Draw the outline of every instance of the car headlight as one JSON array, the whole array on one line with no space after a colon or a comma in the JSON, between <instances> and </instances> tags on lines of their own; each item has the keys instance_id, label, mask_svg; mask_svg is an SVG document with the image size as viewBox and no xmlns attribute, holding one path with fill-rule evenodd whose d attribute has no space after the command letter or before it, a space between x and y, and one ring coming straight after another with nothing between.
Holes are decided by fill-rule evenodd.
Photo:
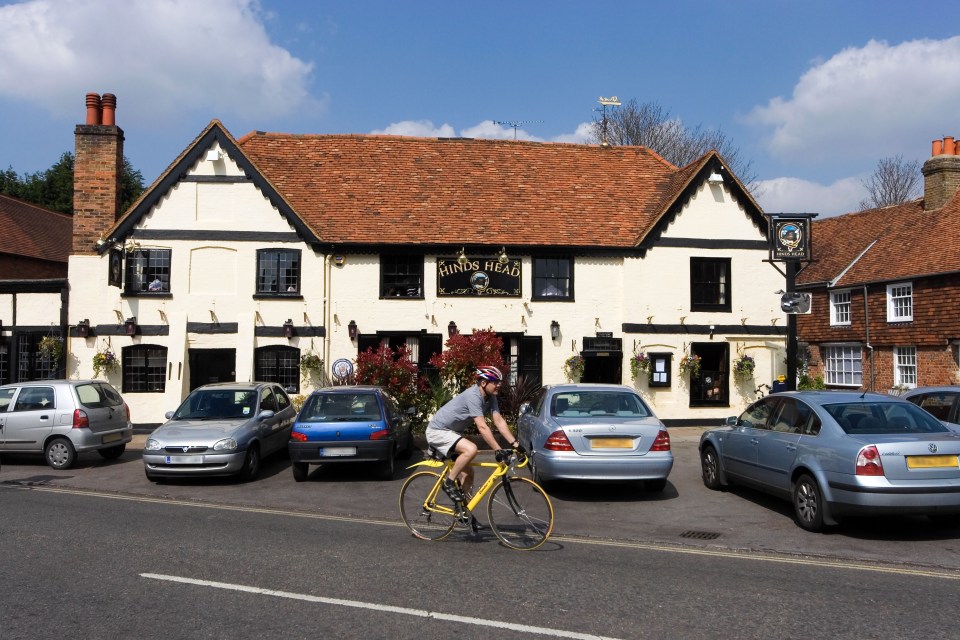
<instances>
[{"instance_id":1,"label":"car headlight","mask_svg":"<svg viewBox=\"0 0 960 640\"><path fill-rule=\"evenodd\" d=\"M153 451L161 450L161 446L160 442L151 438L146 440L144 450Z\"/></svg>"},{"instance_id":2,"label":"car headlight","mask_svg":"<svg viewBox=\"0 0 960 640\"><path fill-rule=\"evenodd\" d=\"M237 449L237 441L232 438L228 438L219 441L214 444L213 449L216 451L228 451Z\"/></svg>"}]
</instances>

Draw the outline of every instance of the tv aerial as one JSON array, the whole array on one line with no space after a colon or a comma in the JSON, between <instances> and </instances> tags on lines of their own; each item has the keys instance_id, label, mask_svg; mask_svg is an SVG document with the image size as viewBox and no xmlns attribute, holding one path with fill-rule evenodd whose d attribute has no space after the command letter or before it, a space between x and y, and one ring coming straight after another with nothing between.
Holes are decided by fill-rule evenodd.
<instances>
[{"instance_id":1,"label":"tv aerial","mask_svg":"<svg viewBox=\"0 0 960 640\"><path fill-rule=\"evenodd\" d=\"M603 106L600 108L595 108L594 111L602 111L602 140L601 145L605 147L609 147L608 134L607 107L617 107L621 105L621 103L618 97L614 96L607 98L601 96L598 100L599 104Z\"/></svg>"},{"instance_id":2,"label":"tv aerial","mask_svg":"<svg viewBox=\"0 0 960 640\"><path fill-rule=\"evenodd\" d=\"M511 121L500 121L492 120L493 124L498 125L512 127L514 131L514 140L518 139L517 138L517 129L521 126L525 124L538 123L543 123L543 120L533 120Z\"/></svg>"}]
</instances>

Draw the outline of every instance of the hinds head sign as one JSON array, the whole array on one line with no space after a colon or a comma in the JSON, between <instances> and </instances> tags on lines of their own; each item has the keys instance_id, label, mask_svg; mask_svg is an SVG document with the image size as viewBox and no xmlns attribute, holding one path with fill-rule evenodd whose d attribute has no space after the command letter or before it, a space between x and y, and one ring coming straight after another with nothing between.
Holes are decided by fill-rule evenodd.
<instances>
[{"instance_id":1,"label":"hinds head sign","mask_svg":"<svg viewBox=\"0 0 960 640\"><path fill-rule=\"evenodd\" d=\"M503 297L521 297L521 259L508 259L502 262L496 257L478 258L460 261L456 258L437 258L437 296L480 296Z\"/></svg>"}]
</instances>

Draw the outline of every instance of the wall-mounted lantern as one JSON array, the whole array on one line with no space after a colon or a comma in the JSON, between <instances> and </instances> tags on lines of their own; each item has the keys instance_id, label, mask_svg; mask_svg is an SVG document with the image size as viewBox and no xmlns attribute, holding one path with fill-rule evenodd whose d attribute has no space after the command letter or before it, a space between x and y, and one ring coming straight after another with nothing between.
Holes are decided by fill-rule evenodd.
<instances>
[{"instance_id":1,"label":"wall-mounted lantern","mask_svg":"<svg viewBox=\"0 0 960 640\"><path fill-rule=\"evenodd\" d=\"M124 324L125 330L125 334L131 337L135 336L137 332L137 323L135 315L134 317L127 318Z\"/></svg>"},{"instance_id":2,"label":"wall-mounted lantern","mask_svg":"<svg viewBox=\"0 0 960 640\"><path fill-rule=\"evenodd\" d=\"M80 338L87 338L90 334L90 323L88 318L83 320L79 321L76 328L77 332L77 336Z\"/></svg>"},{"instance_id":3,"label":"wall-mounted lantern","mask_svg":"<svg viewBox=\"0 0 960 640\"><path fill-rule=\"evenodd\" d=\"M295 331L292 319L288 319L283 325L283 336L288 339L294 337Z\"/></svg>"},{"instance_id":4,"label":"wall-mounted lantern","mask_svg":"<svg viewBox=\"0 0 960 640\"><path fill-rule=\"evenodd\" d=\"M455 322L451 320L448 326L448 337L451 338L458 334L458 330L457 326Z\"/></svg>"},{"instance_id":5,"label":"wall-mounted lantern","mask_svg":"<svg viewBox=\"0 0 960 640\"><path fill-rule=\"evenodd\" d=\"M358 328L356 323L354 320L350 320L347 326L349 339L352 341L356 339L358 334Z\"/></svg>"},{"instance_id":6,"label":"wall-mounted lantern","mask_svg":"<svg viewBox=\"0 0 960 640\"><path fill-rule=\"evenodd\" d=\"M560 335L560 326L557 320L553 320L550 325L551 339L555 340L559 339Z\"/></svg>"}]
</instances>

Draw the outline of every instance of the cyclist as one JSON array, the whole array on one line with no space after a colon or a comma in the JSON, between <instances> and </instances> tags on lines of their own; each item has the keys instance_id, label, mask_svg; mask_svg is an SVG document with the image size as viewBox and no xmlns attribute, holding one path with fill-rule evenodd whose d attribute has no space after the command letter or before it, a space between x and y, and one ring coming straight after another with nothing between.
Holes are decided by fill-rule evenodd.
<instances>
[{"instance_id":1,"label":"cyclist","mask_svg":"<svg viewBox=\"0 0 960 640\"><path fill-rule=\"evenodd\" d=\"M466 495L472 488L474 474L470 464L478 452L478 446L461 435L471 424L475 425L482 438L491 449L497 451L498 462L504 457L508 450L501 450L484 417L488 413L504 441L513 443L509 447L519 450L519 445L500 412L497 399L502 379L500 370L492 366L481 366L476 371L476 383L452 399L439 410L430 421L426 430L426 438L429 444L445 456L450 457L458 453L448 477L444 480L443 489L456 504L459 511L466 502ZM457 479L461 482L459 488L453 479Z\"/></svg>"}]
</instances>

